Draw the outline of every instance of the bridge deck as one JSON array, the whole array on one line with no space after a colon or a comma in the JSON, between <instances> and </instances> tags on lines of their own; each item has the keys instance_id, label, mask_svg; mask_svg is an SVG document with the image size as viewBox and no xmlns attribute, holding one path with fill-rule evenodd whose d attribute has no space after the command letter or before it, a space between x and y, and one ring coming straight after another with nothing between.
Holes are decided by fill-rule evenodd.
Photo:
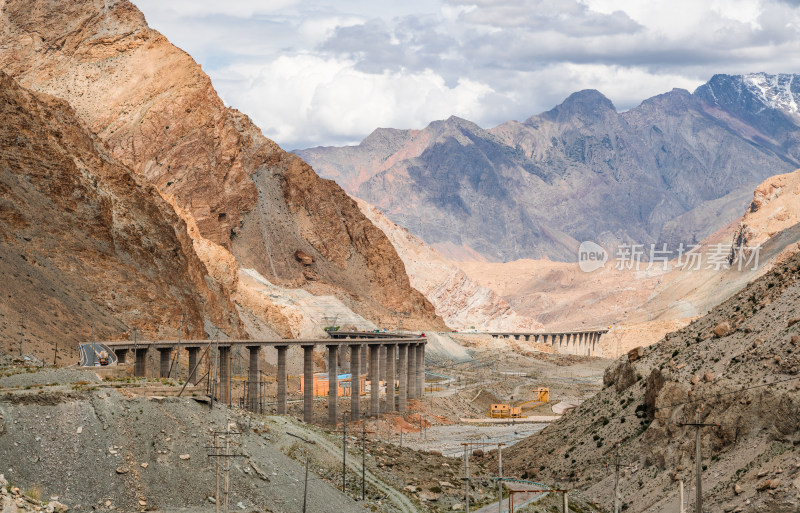
<instances>
[{"instance_id":1,"label":"bridge deck","mask_svg":"<svg viewBox=\"0 0 800 513\"><path fill-rule=\"evenodd\" d=\"M97 342L108 346L113 349L131 349L135 347L164 348L173 348L179 345L183 347L203 347L212 343L223 347L238 346L257 346L262 347L295 346L324 345L341 346L365 344L374 345L420 343L427 343L427 339L423 337L411 337L393 336L395 337L339 338L309 339L244 340L180 340L142 340L134 341L126 340Z\"/></svg>"}]
</instances>

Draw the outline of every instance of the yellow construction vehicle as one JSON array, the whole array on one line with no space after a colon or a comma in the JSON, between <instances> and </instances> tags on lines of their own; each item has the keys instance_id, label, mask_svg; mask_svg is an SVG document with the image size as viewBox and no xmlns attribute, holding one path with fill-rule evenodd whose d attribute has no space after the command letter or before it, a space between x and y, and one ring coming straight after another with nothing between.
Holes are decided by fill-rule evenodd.
<instances>
[{"instance_id":1,"label":"yellow construction vehicle","mask_svg":"<svg viewBox=\"0 0 800 513\"><path fill-rule=\"evenodd\" d=\"M538 388L533 390L533 401L540 401L543 403L549 402L549 388L541 387L543 388Z\"/></svg>"},{"instance_id":2,"label":"yellow construction vehicle","mask_svg":"<svg viewBox=\"0 0 800 513\"><path fill-rule=\"evenodd\" d=\"M510 406L507 404L492 404L490 408L490 418L508 418L510 414Z\"/></svg>"},{"instance_id":3,"label":"yellow construction vehicle","mask_svg":"<svg viewBox=\"0 0 800 513\"><path fill-rule=\"evenodd\" d=\"M492 404L490 408L490 418L522 418L522 408L519 406L512 406L508 404Z\"/></svg>"},{"instance_id":4,"label":"yellow construction vehicle","mask_svg":"<svg viewBox=\"0 0 800 513\"><path fill-rule=\"evenodd\" d=\"M515 406L508 404L491 404L489 415L492 418L523 418L523 413L537 407L549 402L549 388L542 387L533 390L532 399Z\"/></svg>"}]
</instances>

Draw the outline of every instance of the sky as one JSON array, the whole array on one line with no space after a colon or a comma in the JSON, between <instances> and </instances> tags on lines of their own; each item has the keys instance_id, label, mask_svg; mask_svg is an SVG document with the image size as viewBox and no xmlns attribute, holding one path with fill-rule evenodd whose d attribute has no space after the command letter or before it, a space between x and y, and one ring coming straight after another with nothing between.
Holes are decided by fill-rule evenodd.
<instances>
[{"instance_id":1,"label":"sky","mask_svg":"<svg viewBox=\"0 0 800 513\"><path fill-rule=\"evenodd\" d=\"M151 24L202 65L225 103L249 115L269 137L288 150L323 145L356 144L378 127L422 129L431 121L455 115L489 128L509 120L523 120L557 105L573 92L588 88L600 90L620 111L634 107L646 98L677 88L692 90L718 73L800 73L800 0L410 0L389 2L381 0L133 0Z\"/></svg>"}]
</instances>

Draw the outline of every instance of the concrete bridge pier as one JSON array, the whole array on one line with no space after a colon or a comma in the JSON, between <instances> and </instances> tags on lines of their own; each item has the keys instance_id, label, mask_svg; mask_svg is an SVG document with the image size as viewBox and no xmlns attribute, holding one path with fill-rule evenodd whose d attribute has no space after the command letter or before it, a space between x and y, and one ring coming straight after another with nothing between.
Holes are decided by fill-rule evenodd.
<instances>
[{"instance_id":1,"label":"concrete bridge pier","mask_svg":"<svg viewBox=\"0 0 800 513\"><path fill-rule=\"evenodd\" d=\"M169 377L170 364L171 360L171 356L172 348L158 348L159 354L159 375L161 378L165 378Z\"/></svg>"},{"instance_id":2,"label":"concrete bridge pier","mask_svg":"<svg viewBox=\"0 0 800 513\"><path fill-rule=\"evenodd\" d=\"M408 380L407 363L408 357L407 359L409 343L400 343L398 346L398 372L399 382L397 411L403 413L406 411L407 403L407 386Z\"/></svg>"},{"instance_id":3,"label":"concrete bridge pier","mask_svg":"<svg viewBox=\"0 0 800 513\"><path fill-rule=\"evenodd\" d=\"M329 381L328 400L328 423L335 426L337 422L337 410L338 388L338 377L337 358L338 346L334 345L327 345L328 355L328 377Z\"/></svg>"},{"instance_id":4,"label":"concrete bridge pier","mask_svg":"<svg viewBox=\"0 0 800 513\"><path fill-rule=\"evenodd\" d=\"M248 410L259 413L261 400L260 395L260 346L247 346L249 353L248 388Z\"/></svg>"},{"instance_id":5,"label":"concrete bridge pier","mask_svg":"<svg viewBox=\"0 0 800 513\"><path fill-rule=\"evenodd\" d=\"M378 346L379 356L379 366L378 381L386 383L387 358L387 349L386 345L382 345Z\"/></svg>"},{"instance_id":6,"label":"concrete bridge pier","mask_svg":"<svg viewBox=\"0 0 800 513\"><path fill-rule=\"evenodd\" d=\"M123 349L116 349L114 352L117 358L117 362L121 364L122 364L126 363L126 359L128 350L127 348Z\"/></svg>"},{"instance_id":7,"label":"concrete bridge pier","mask_svg":"<svg viewBox=\"0 0 800 513\"><path fill-rule=\"evenodd\" d=\"M313 363L313 353L314 345L303 345L303 373L304 390L303 399L303 421L310 424L313 420L313 372L314 368Z\"/></svg>"},{"instance_id":8,"label":"concrete bridge pier","mask_svg":"<svg viewBox=\"0 0 800 513\"><path fill-rule=\"evenodd\" d=\"M360 390L361 348L361 344L350 344L351 368L357 372L351 374L351 420L356 421L360 419Z\"/></svg>"},{"instance_id":9,"label":"concrete bridge pier","mask_svg":"<svg viewBox=\"0 0 800 513\"><path fill-rule=\"evenodd\" d=\"M417 388L418 396L420 397L424 396L425 390L425 362L424 360L425 344L418 344L417 353Z\"/></svg>"},{"instance_id":10,"label":"concrete bridge pier","mask_svg":"<svg viewBox=\"0 0 800 513\"><path fill-rule=\"evenodd\" d=\"M147 346L142 348L136 348L135 351L134 376L137 377L144 377L146 374L146 363L148 350Z\"/></svg>"},{"instance_id":11,"label":"concrete bridge pier","mask_svg":"<svg viewBox=\"0 0 800 513\"><path fill-rule=\"evenodd\" d=\"M280 416L286 414L287 410L287 353L288 345L276 346L277 352L277 412Z\"/></svg>"},{"instance_id":12,"label":"concrete bridge pier","mask_svg":"<svg viewBox=\"0 0 800 513\"><path fill-rule=\"evenodd\" d=\"M195 368L197 365L197 359L200 348L198 347L187 347L188 357L188 373L187 382L192 385L196 384L196 372Z\"/></svg>"},{"instance_id":13,"label":"concrete bridge pier","mask_svg":"<svg viewBox=\"0 0 800 513\"><path fill-rule=\"evenodd\" d=\"M380 345L376 344L369 344L369 356L370 360L369 365L370 395L370 416L379 416L379 401L380 395L379 372L379 367Z\"/></svg>"},{"instance_id":14,"label":"concrete bridge pier","mask_svg":"<svg viewBox=\"0 0 800 513\"><path fill-rule=\"evenodd\" d=\"M407 379L408 387L408 398L417 398L417 360L416 354L417 348L417 344L413 343L408 345L408 375Z\"/></svg>"},{"instance_id":15,"label":"concrete bridge pier","mask_svg":"<svg viewBox=\"0 0 800 513\"><path fill-rule=\"evenodd\" d=\"M219 376L220 380L219 387L218 398L221 403L230 405L231 399L230 387L231 369L231 360L230 356L231 348L230 346L219 346Z\"/></svg>"},{"instance_id":16,"label":"concrete bridge pier","mask_svg":"<svg viewBox=\"0 0 800 513\"><path fill-rule=\"evenodd\" d=\"M366 375L368 371L368 360L367 345L361 345L361 351L360 360L361 364L359 373L362 375ZM364 337L359 337L360 339Z\"/></svg>"},{"instance_id":17,"label":"concrete bridge pier","mask_svg":"<svg viewBox=\"0 0 800 513\"><path fill-rule=\"evenodd\" d=\"M386 359L386 400L385 411L390 412L396 411L395 396L395 388L396 348L396 344L387 344L385 357Z\"/></svg>"}]
</instances>

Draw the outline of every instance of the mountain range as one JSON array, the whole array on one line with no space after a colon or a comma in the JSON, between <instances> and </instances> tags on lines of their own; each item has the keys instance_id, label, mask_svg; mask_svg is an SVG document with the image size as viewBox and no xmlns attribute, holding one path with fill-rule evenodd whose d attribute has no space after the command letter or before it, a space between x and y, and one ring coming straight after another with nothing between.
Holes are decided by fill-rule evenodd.
<instances>
[{"instance_id":1,"label":"mountain range","mask_svg":"<svg viewBox=\"0 0 800 513\"><path fill-rule=\"evenodd\" d=\"M502 261L533 257L574 262L579 242L592 239L610 248L623 243L693 244L741 216L749 203L753 189L767 177L800 168L800 83L795 75L772 75L757 73L745 75L717 75L691 93L680 88L648 99L629 111L618 112L612 102L595 89L576 92L552 109L521 122L511 120L489 130L457 117L432 122L422 130L377 129L356 146L312 148L294 151L323 176L337 181L346 191L380 208L389 218L452 259Z\"/></svg>"}]
</instances>

